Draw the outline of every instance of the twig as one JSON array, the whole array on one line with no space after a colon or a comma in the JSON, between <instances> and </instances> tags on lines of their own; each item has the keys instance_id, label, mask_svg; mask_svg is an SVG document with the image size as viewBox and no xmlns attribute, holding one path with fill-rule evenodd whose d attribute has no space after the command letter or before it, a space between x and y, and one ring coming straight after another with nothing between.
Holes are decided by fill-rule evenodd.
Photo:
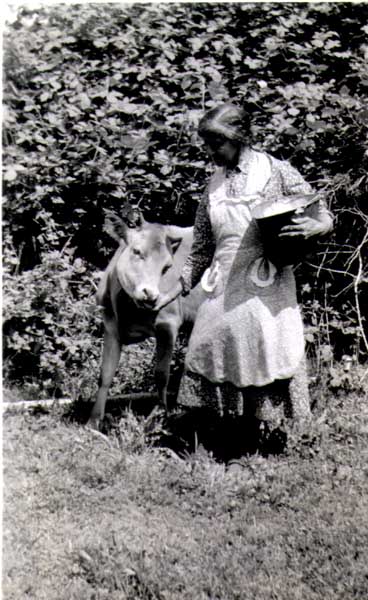
<instances>
[{"instance_id":1,"label":"twig","mask_svg":"<svg viewBox=\"0 0 368 600\"><path fill-rule=\"evenodd\" d=\"M346 266L347 266L348 270L357 257L359 259L357 260L361 260L361 251L364 245L367 243L368 239L368 228L361 242L357 247L355 250Z\"/></svg>"},{"instance_id":2,"label":"twig","mask_svg":"<svg viewBox=\"0 0 368 600\"><path fill-rule=\"evenodd\" d=\"M359 382L361 385L368 374L368 367L362 376L359 381Z\"/></svg>"},{"instance_id":3,"label":"twig","mask_svg":"<svg viewBox=\"0 0 368 600\"><path fill-rule=\"evenodd\" d=\"M75 401L70 398L62 398L58 399L34 400L28 400L9 402L2 402L1 405L3 411L10 409L19 410L38 407L48 407L71 404ZM149 392L139 392L137 393L128 393L108 398L108 402L125 401L135 401L158 400L157 393ZM169 398L172 397L172 393L168 393Z\"/></svg>"},{"instance_id":4,"label":"twig","mask_svg":"<svg viewBox=\"0 0 368 600\"><path fill-rule=\"evenodd\" d=\"M58 399L40 400L33 401L29 401L3 402L1 404L3 412L8 409L21 410L30 408L41 407L48 407L62 405L66 405L71 404L74 400L67 398L62 398Z\"/></svg>"},{"instance_id":5,"label":"twig","mask_svg":"<svg viewBox=\"0 0 368 600\"><path fill-rule=\"evenodd\" d=\"M97 437L106 443L109 447L109 448L113 448L113 445L107 436L104 434L91 427L86 426L86 430L96 437Z\"/></svg>"},{"instance_id":6,"label":"twig","mask_svg":"<svg viewBox=\"0 0 368 600\"><path fill-rule=\"evenodd\" d=\"M360 309L359 296L359 286L361 279L363 271L363 263L362 258L359 252L358 258L359 264L358 273L355 279L354 284L355 302L358 320L359 325L362 338L364 342L366 351L368 352L368 340L365 334L362 317Z\"/></svg>"},{"instance_id":7,"label":"twig","mask_svg":"<svg viewBox=\"0 0 368 600\"><path fill-rule=\"evenodd\" d=\"M70 236L65 243L62 248L60 252L60 253L62 257L65 251L68 247L69 246L72 239L72 236Z\"/></svg>"},{"instance_id":8,"label":"twig","mask_svg":"<svg viewBox=\"0 0 368 600\"><path fill-rule=\"evenodd\" d=\"M328 272L335 273L345 275L349 275L353 280L355 277L354 275L348 272L342 270L334 269L333 269L329 267L321 267L320 265L316 265L308 261L307 263L308 265L309 266L317 270L330 271Z\"/></svg>"}]
</instances>

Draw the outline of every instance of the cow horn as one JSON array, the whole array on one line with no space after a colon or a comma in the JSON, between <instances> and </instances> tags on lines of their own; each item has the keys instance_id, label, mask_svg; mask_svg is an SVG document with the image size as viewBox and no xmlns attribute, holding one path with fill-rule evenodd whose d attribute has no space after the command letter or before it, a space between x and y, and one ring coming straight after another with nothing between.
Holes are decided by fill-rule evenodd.
<instances>
[{"instance_id":1,"label":"cow horn","mask_svg":"<svg viewBox=\"0 0 368 600\"><path fill-rule=\"evenodd\" d=\"M103 230L112 238L120 244L120 240L125 238L125 229L126 227L124 222L112 211L104 209L105 216L105 220Z\"/></svg>"},{"instance_id":2,"label":"cow horn","mask_svg":"<svg viewBox=\"0 0 368 600\"><path fill-rule=\"evenodd\" d=\"M144 218L142 213L138 206L133 206L127 203L123 208L121 212L122 218L123 220L129 228L138 228L142 226L144 222Z\"/></svg>"},{"instance_id":3,"label":"cow horn","mask_svg":"<svg viewBox=\"0 0 368 600\"><path fill-rule=\"evenodd\" d=\"M169 240L171 245L172 252L175 253L176 251L179 247L182 241L182 237L178 238L168 237Z\"/></svg>"}]
</instances>

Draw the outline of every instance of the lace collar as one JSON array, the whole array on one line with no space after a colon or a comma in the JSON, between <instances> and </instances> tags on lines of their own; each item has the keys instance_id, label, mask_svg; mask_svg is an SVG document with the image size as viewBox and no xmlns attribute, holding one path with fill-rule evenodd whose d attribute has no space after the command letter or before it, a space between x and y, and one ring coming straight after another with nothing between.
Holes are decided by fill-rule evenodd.
<instances>
[{"instance_id":1,"label":"lace collar","mask_svg":"<svg viewBox=\"0 0 368 600\"><path fill-rule=\"evenodd\" d=\"M235 168L230 168L222 167L224 176L228 178L234 176L240 172L244 174L248 174L252 158L255 152L251 147L245 146L247 147L242 148L240 152L238 163Z\"/></svg>"},{"instance_id":2,"label":"lace collar","mask_svg":"<svg viewBox=\"0 0 368 600\"><path fill-rule=\"evenodd\" d=\"M210 196L215 202L226 197L231 198L233 202L238 202L242 200L248 200L252 197L261 195L271 175L271 163L269 158L266 154L258 152L246 146L241 152L237 167L231 170L224 167L218 167L210 181Z\"/></svg>"}]
</instances>

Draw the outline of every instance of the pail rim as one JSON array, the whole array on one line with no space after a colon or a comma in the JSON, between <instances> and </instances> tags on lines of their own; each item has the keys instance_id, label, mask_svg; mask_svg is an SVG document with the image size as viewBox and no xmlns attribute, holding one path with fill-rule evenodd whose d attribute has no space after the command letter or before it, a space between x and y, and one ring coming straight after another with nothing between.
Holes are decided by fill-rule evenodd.
<instances>
[{"instance_id":1,"label":"pail rim","mask_svg":"<svg viewBox=\"0 0 368 600\"><path fill-rule=\"evenodd\" d=\"M283 196L263 203L255 207L252 211L252 217L258 220L268 219L289 213L292 213L299 209L303 209L319 200L320 195L316 193L309 194L290 196Z\"/></svg>"}]
</instances>

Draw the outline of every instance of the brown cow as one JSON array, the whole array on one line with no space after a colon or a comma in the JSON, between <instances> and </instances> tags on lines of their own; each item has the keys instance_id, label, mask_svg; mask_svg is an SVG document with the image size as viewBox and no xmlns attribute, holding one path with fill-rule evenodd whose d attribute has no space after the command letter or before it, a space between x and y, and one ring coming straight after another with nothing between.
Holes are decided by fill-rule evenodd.
<instances>
[{"instance_id":1,"label":"brown cow","mask_svg":"<svg viewBox=\"0 0 368 600\"><path fill-rule=\"evenodd\" d=\"M193 319L193 309L190 297L185 298L179 297L158 311L154 308L161 294L168 292L179 279L184 263L190 251L193 237L193 227L185 228L148 223L140 216L134 227L128 226L127 222L109 212L106 222L105 229L119 242L119 246L102 277L97 293L97 302L104 308L104 342L101 372L97 398L92 408L90 419L92 425L97 426L104 416L107 394L118 365L122 346L142 341L150 337L156 337L156 357L155 378L160 406L167 408L167 388L171 358L180 326L185 318ZM189 313L184 306L185 300L190 308Z\"/></svg>"}]
</instances>

